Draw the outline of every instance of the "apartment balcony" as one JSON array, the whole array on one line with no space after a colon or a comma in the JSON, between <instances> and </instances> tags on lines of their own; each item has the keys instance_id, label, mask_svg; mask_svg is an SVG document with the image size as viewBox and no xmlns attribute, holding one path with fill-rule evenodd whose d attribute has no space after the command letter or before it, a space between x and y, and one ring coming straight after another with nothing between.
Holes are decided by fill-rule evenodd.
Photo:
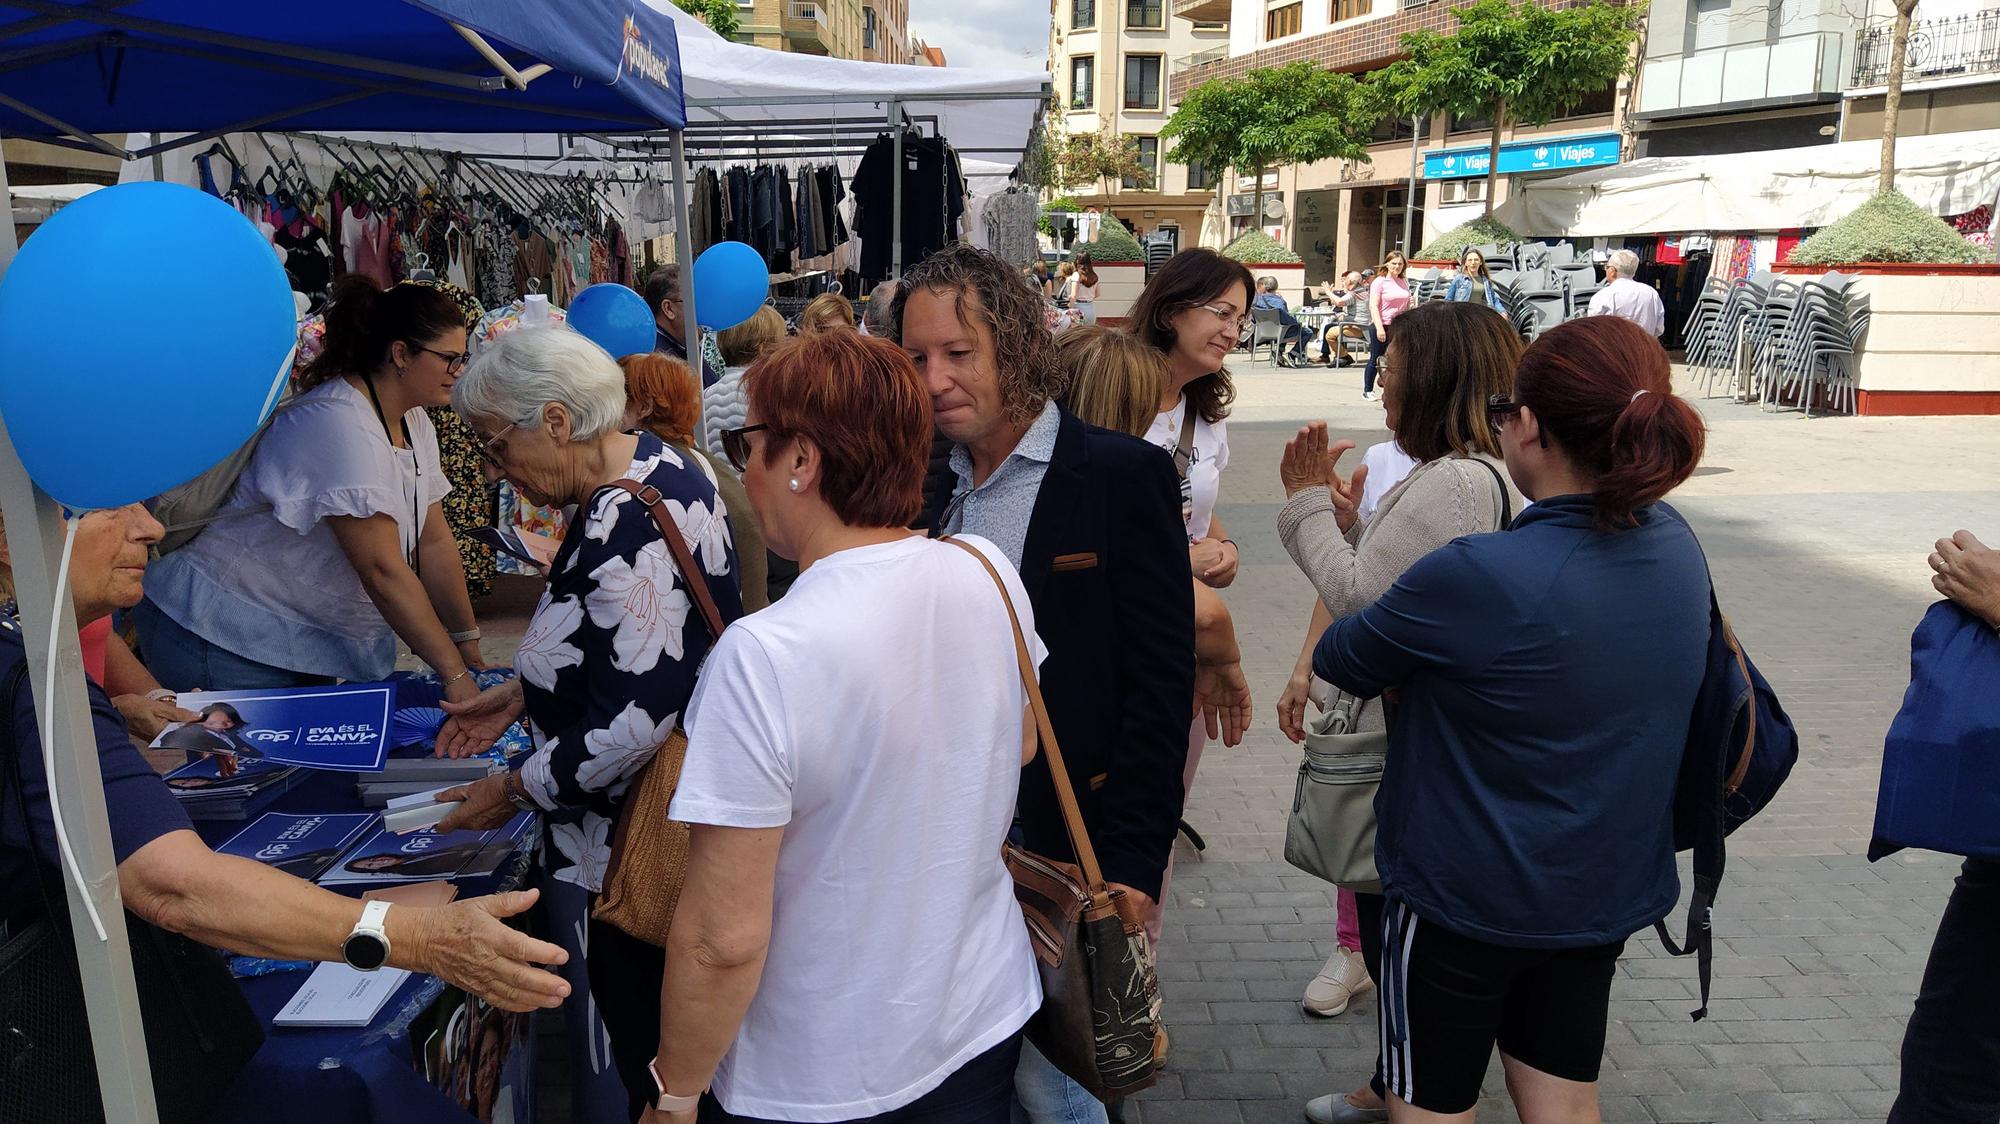
<instances>
[{"instance_id":1,"label":"apartment balcony","mask_svg":"<svg viewBox=\"0 0 2000 1124\"><path fill-rule=\"evenodd\" d=\"M1192 67L1197 67L1220 61L1227 58L1230 51L1226 44L1208 50L1171 59L1168 67L1170 77Z\"/></svg>"},{"instance_id":2,"label":"apartment balcony","mask_svg":"<svg viewBox=\"0 0 2000 1124\"><path fill-rule=\"evenodd\" d=\"M1185 19L1198 23L1228 23L1231 13L1231 0L1173 0L1172 13L1175 18Z\"/></svg>"},{"instance_id":3,"label":"apartment balcony","mask_svg":"<svg viewBox=\"0 0 2000 1124\"><path fill-rule=\"evenodd\" d=\"M1905 82L1985 74L2000 76L2000 8L1935 19L1913 20L1905 51ZM1885 87L1891 63L1892 21L1879 21L1864 27L1856 36L1853 88Z\"/></svg>"},{"instance_id":4,"label":"apartment balcony","mask_svg":"<svg viewBox=\"0 0 2000 1124\"><path fill-rule=\"evenodd\" d=\"M1721 111L1838 102L1843 87L1841 34L1832 30L1780 37L1776 41L1718 46L1675 55L1648 57L1643 64L1635 116L1646 121Z\"/></svg>"},{"instance_id":5,"label":"apartment balcony","mask_svg":"<svg viewBox=\"0 0 2000 1124\"><path fill-rule=\"evenodd\" d=\"M782 23L783 30L791 50L806 53L828 55L836 53L833 31L825 9L818 3L805 0L788 0L783 9Z\"/></svg>"}]
</instances>

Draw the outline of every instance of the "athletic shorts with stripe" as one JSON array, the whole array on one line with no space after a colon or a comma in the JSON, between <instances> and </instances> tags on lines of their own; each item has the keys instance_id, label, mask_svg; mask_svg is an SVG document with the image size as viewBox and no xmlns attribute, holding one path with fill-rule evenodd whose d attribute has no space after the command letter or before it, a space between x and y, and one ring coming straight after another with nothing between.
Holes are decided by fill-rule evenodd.
<instances>
[{"instance_id":1,"label":"athletic shorts with stripe","mask_svg":"<svg viewBox=\"0 0 2000 1124\"><path fill-rule=\"evenodd\" d=\"M1419 916L1392 899L1383 913L1383 977L1380 981L1380 1073L1389 1092L1415 1107L1447 1115L1474 1109L1496 1043L1504 1054L1545 1073L1572 1081L1595 1082L1604 1046L1611 980L1625 941L1580 949L1512 948L1467 938Z\"/></svg>"}]
</instances>

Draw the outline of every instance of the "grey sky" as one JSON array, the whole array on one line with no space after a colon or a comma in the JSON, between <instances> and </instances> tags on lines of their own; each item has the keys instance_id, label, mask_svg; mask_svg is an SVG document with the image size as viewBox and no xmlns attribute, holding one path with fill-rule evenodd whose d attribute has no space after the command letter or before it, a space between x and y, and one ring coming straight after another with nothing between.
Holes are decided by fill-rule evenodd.
<instances>
[{"instance_id":1,"label":"grey sky","mask_svg":"<svg viewBox=\"0 0 2000 1124\"><path fill-rule=\"evenodd\" d=\"M911 33L944 50L949 64L955 67L976 67L1042 71L1046 66L1050 13L1046 0L911 0Z\"/></svg>"}]
</instances>

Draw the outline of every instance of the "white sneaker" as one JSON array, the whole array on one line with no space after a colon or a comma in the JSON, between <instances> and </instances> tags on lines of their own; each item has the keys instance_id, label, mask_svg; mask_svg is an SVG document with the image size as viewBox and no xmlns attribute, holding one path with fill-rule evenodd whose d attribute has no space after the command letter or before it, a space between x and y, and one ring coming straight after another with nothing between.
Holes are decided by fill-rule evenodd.
<instances>
[{"instance_id":1,"label":"white sneaker","mask_svg":"<svg viewBox=\"0 0 2000 1124\"><path fill-rule=\"evenodd\" d=\"M1322 970L1307 986L1301 1004L1307 1014L1330 1018L1345 1013L1353 999L1373 988L1375 983L1368 976L1361 952L1339 949L1326 963Z\"/></svg>"},{"instance_id":2,"label":"white sneaker","mask_svg":"<svg viewBox=\"0 0 2000 1124\"><path fill-rule=\"evenodd\" d=\"M1376 392L1372 391L1364 391L1362 397L1364 401L1377 401L1379 396Z\"/></svg>"},{"instance_id":3,"label":"white sneaker","mask_svg":"<svg viewBox=\"0 0 2000 1124\"><path fill-rule=\"evenodd\" d=\"M1355 1107L1343 1095L1335 1093L1312 1099L1305 1107L1305 1116L1309 1124L1373 1124L1388 1120L1387 1109L1364 1109Z\"/></svg>"}]
</instances>

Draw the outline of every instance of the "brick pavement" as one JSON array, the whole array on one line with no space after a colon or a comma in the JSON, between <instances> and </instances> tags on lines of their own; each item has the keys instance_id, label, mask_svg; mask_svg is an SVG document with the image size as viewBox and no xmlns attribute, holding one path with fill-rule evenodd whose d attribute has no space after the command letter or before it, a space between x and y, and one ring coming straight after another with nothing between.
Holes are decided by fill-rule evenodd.
<instances>
[{"instance_id":1,"label":"brick pavement","mask_svg":"<svg viewBox=\"0 0 2000 1124\"><path fill-rule=\"evenodd\" d=\"M1602 1088L1607 1121L1882 1120L1895 1093L1897 1048L1954 863L1923 852L1865 863L1880 743L1907 680L1908 635L1932 596L1922 561L1932 540L1961 526L2000 538L1999 419L1802 419L1717 400L1700 403L1712 426L1705 466L1674 498L1703 536L1725 607L1801 730L1803 761L1776 803L1735 837L1717 920L1720 943L1710 1021L1692 1024L1693 963L1664 957L1651 937L1633 940L1614 987ZM1282 498L1274 469L1284 439L1302 421L1322 417L1362 446L1385 437L1378 407L1360 402L1353 372L1279 371L1260 364L1242 369L1221 516L1243 549L1243 572L1228 595L1257 703L1257 727L1237 750L1210 747L1186 813L1210 844L1205 856L1181 845L1161 964L1175 1048L1169 1075L1128 1114L1146 1124L1300 1121L1305 1098L1356 1084L1373 1063L1375 1012L1372 996L1336 1020L1308 1019L1296 1005L1304 985L1332 950L1331 888L1281 862L1282 833L1299 758L1270 717L1301 640L1311 591L1279 546L1272 524ZM1515 1121L1496 1066L1489 1075L1482 1119Z\"/></svg>"}]
</instances>

